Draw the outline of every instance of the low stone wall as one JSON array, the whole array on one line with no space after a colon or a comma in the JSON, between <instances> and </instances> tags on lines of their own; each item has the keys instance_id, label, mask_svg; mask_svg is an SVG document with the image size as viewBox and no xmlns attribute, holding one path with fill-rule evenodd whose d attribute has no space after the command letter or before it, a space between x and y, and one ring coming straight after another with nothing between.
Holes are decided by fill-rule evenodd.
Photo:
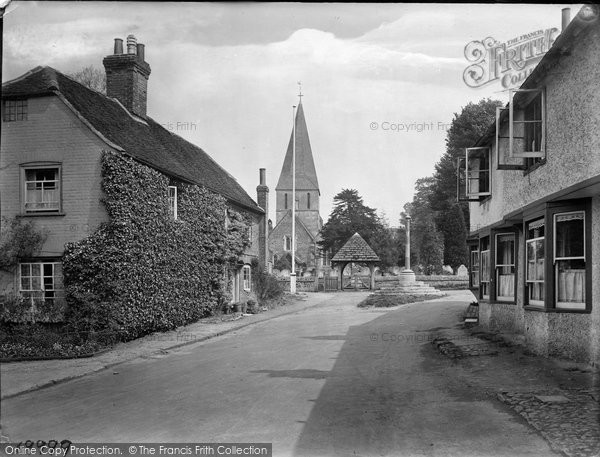
<instances>
[{"instance_id":1,"label":"low stone wall","mask_svg":"<svg viewBox=\"0 0 600 457\"><path fill-rule=\"evenodd\" d=\"M296 278L296 292L314 292L316 287L315 284L315 278ZM289 292L290 290L290 277L286 278L278 278L277 280L280 285L284 291Z\"/></svg>"},{"instance_id":2,"label":"low stone wall","mask_svg":"<svg viewBox=\"0 0 600 457\"><path fill-rule=\"evenodd\" d=\"M468 289L469 283L468 277L448 275L417 275L415 280L424 282L427 285L439 289L451 289L455 290L462 289ZM375 278L376 288L384 288L398 283L398 276L376 276Z\"/></svg>"}]
</instances>

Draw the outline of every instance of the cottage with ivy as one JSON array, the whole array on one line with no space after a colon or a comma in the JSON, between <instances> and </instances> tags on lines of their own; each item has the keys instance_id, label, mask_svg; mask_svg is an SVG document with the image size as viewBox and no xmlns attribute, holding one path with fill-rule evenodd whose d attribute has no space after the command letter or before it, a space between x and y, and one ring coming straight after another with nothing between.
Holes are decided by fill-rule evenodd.
<instances>
[{"instance_id":1,"label":"cottage with ivy","mask_svg":"<svg viewBox=\"0 0 600 457\"><path fill-rule=\"evenodd\" d=\"M83 85L51 67L38 67L2 86L2 126L0 168L0 208L2 220L2 255L0 261L0 295L3 305L3 319L84 322L89 328L113 328L132 337L189 323L228 303L248 300L253 296L251 265L266 261L265 236L265 211L250 197L237 181L200 148L169 131L147 115L147 84L151 69L144 57L144 46L129 35L124 53L122 40L115 39L114 54L103 58L107 81L106 95Z\"/></svg>"}]
</instances>

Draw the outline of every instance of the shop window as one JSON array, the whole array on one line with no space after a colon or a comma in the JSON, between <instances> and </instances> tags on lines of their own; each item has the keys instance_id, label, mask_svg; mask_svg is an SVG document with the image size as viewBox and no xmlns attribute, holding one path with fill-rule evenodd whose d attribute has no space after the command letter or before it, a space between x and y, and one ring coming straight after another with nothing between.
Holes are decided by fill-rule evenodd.
<instances>
[{"instance_id":1,"label":"shop window","mask_svg":"<svg viewBox=\"0 0 600 457\"><path fill-rule=\"evenodd\" d=\"M586 309L586 270L585 235L585 211L580 211L554 214L554 248L555 286L556 308L565 309Z\"/></svg>"},{"instance_id":2,"label":"shop window","mask_svg":"<svg viewBox=\"0 0 600 457\"><path fill-rule=\"evenodd\" d=\"M527 265L526 272L526 287L527 291L526 296L528 305L533 306L543 306L545 297L545 222L543 218L532 222L527 225L526 254L526 261Z\"/></svg>"},{"instance_id":3,"label":"shop window","mask_svg":"<svg viewBox=\"0 0 600 457\"><path fill-rule=\"evenodd\" d=\"M515 236L513 232L508 234L496 234L496 260L495 264L496 276L496 299L500 301L515 301Z\"/></svg>"}]
</instances>

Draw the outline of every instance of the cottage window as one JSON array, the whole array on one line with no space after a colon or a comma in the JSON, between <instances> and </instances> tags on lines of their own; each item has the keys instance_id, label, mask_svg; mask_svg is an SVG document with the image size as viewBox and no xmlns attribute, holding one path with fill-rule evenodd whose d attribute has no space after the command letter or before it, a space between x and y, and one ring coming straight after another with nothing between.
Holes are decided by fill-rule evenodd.
<instances>
[{"instance_id":1,"label":"cottage window","mask_svg":"<svg viewBox=\"0 0 600 457\"><path fill-rule=\"evenodd\" d=\"M311 194L309 193L307 193L307 209L310 209L311 205Z\"/></svg>"},{"instance_id":2,"label":"cottage window","mask_svg":"<svg viewBox=\"0 0 600 457\"><path fill-rule=\"evenodd\" d=\"M481 277L480 287L482 298L489 299L490 295L491 265L491 261L490 242L489 237L481 238L480 245L480 279Z\"/></svg>"},{"instance_id":3,"label":"cottage window","mask_svg":"<svg viewBox=\"0 0 600 457\"><path fill-rule=\"evenodd\" d=\"M490 155L491 151L489 147L476 147L472 148L466 148L465 165L466 191L467 198L479 198L491 195Z\"/></svg>"},{"instance_id":4,"label":"cottage window","mask_svg":"<svg viewBox=\"0 0 600 457\"><path fill-rule=\"evenodd\" d=\"M242 270L243 280L243 289L246 291L251 291L251 270L250 266L246 265L245 265Z\"/></svg>"},{"instance_id":5,"label":"cottage window","mask_svg":"<svg viewBox=\"0 0 600 457\"><path fill-rule=\"evenodd\" d=\"M288 195L286 192L284 195L284 209L288 209Z\"/></svg>"},{"instance_id":6,"label":"cottage window","mask_svg":"<svg viewBox=\"0 0 600 457\"><path fill-rule=\"evenodd\" d=\"M554 254L556 307L563 309L585 309L586 299L585 293L586 285L585 226L585 211L574 211L576 212L560 213L554 215Z\"/></svg>"},{"instance_id":7,"label":"cottage window","mask_svg":"<svg viewBox=\"0 0 600 457\"><path fill-rule=\"evenodd\" d=\"M252 245L253 241L253 228L252 224L249 224L247 230L247 240L250 245Z\"/></svg>"},{"instance_id":8,"label":"cottage window","mask_svg":"<svg viewBox=\"0 0 600 457\"><path fill-rule=\"evenodd\" d=\"M283 239L284 250L287 251L291 251L292 249L291 237L287 235L285 235Z\"/></svg>"},{"instance_id":9,"label":"cottage window","mask_svg":"<svg viewBox=\"0 0 600 457\"><path fill-rule=\"evenodd\" d=\"M169 211L169 213L174 220L177 220L178 216L177 187L175 186L169 186L168 189Z\"/></svg>"},{"instance_id":10,"label":"cottage window","mask_svg":"<svg viewBox=\"0 0 600 457\"><path fill-rule=\"evenodd\" d=\"M527 264L526 279L527 294L528 304L532 306L543 306L545 295L545 225L544 218L528 223L527 229L526 252L526 260Z\"/></svg>"},{"instance_id":11,"label":"cottage window","mask_svg":"<svg viewBox=\"0 0 600 457\"><path fill-rule=\"evenodd\" d=\"M537 161L527 161L532 164L539 161L545 157L545 103L543 90L539 89L518 89L510 91L509 118L509 148L510 156L516 158L537 159Z\"/></svg>"},{"instance_id":12,"label":"cottage window","mask_svg":"<svg viewBox=\"0 0 600 457\"><path fill-rule=\"evenodd\" d=\"M31 263L20 263L19 268L20 295L30 304L33 309L36 304L45 302L53 305L55 301L63 297L62 266L61 262L35 262Z\"/></svg>"},{"instance_id":13,"label":"cottage window","mask_svg":"<svg viewBox=\"0 0 600 457\"><path fill-rule=\"evenodd\" d=\"M20 121L26 121L28 113L28 103L27 99L22 99L20 100L5 100L4 105L4 115L3 119L5 122Z\"/></svg>"},{"instance_id":14,"label":"cottage window","mask_svg":"<svg viewBox=\"0 0 600 457\"><path fill-rule=\"evenodd\" d=\"M495 265L496 273L496 298L500 301L514 301L515 297L515 236L513 232L508 234L496 234L496 261Z\"/></svg>"},{"instance_id":15,"label":"cottage window","mask_svg":"<svg viewBox=\"0 0 600 457\"><path fill-rule=\"evenodd\" d=\"M24 212L29 213L52 212L59 212L61 207L60 174L60 167L51 166L53 167L23 168L24 174Z\"/></svg>"}]
</instances>

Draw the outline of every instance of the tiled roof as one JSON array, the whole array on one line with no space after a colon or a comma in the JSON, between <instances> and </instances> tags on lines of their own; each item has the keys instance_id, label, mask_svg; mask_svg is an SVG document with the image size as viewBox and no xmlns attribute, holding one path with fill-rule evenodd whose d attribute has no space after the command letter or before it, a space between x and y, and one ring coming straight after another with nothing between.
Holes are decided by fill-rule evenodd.
<instances>
[{"instance_id":1,"label":"tiled roof","mask_svg":"<svg viewBox=\"0 0 600 457\"><path fill-rule=\"evenodd\" d=\"M296 161L295 167L296 175L296 189L301 190L319 190L319 186L310 143L302 105L300 102L296 115L296 149L295 153ZM276 190L292 190L292 185L293 131L292 131Z\"/></svg>"},{"instance_id":2,"label":"tiled roof","mask_svg":"<svg viewBox=\"0 0 600 457\"><path fill-rule=\"evenodd\" d=\"M205 152L200 148L169 131L147 116L143 121L135 118L117 101L87 87L48 66L35 68L21 77L2 85L2 98L9 98L55 94L60 96L104 139L138 161L172 177L205 187L216 193L220 194L232 203L258 213L264 212L231 175L220 166Z\"/></svg>"},{"instance_id":3,"label":"tiled roof","mask_svg":"<svg viewBox=\"0 0 600 457\"><path fill-rule=\"evenodd\" d=\"M379 262L380 260L378 256L361 236L359 233L355 233L337 253L333 257L330 261L335 262Z\"/></svg>"}]
</instances>

